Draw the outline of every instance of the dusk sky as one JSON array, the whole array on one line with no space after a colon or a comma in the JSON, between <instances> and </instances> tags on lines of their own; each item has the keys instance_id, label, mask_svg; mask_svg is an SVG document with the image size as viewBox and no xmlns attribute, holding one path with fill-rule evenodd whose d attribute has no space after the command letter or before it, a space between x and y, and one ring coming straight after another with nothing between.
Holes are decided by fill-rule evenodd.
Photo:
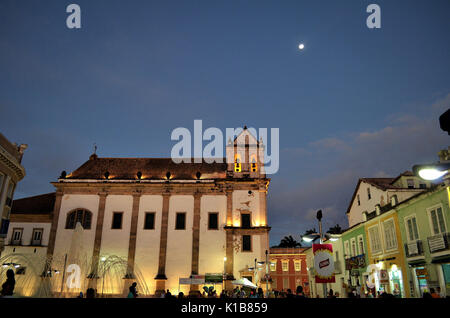
<instances>
[{"instance_id":1,"label":"dusk sky","mask_svg":"<svg viewBox=\"0 0 450 318\"><path fill-rule=\"evenodd\" d=\"M394 1L335 0L325 1L152 1L96 0L48 1L2 0L0 4L0 132L13 142L29 144L22 161L28 175L18 184L15 199L54 191L52 184L63 170L72 171L88 160L96 142L99 157L168 157L175 142L170 139L171 131L178 127L193 128L194 119L202 119L204 128L251 127L280 129L280 171L272 177L268 199L268 209L271 245L277 244L283 236L291 234L296 238L307 229L316 226L315 211L323 209L325 229L338 223L345 229L348 225L345 213L358 179L362 177L394 177L418 163L438 161L437 152L449 146L449 136L439 128L438 116L450 107L450 0ZM76 2L81 8L81 29L67 29L66 6ZM371 2L381 6L381 29L368 29L366 8ZM298 49L299 43L306 44L303 52Z\"/></svg>"}]
</instances>

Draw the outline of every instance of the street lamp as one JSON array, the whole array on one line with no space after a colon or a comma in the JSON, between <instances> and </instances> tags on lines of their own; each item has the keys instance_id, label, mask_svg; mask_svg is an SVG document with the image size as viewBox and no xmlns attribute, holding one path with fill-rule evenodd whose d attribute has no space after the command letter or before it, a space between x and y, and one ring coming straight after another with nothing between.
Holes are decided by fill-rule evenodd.
<instances>
[{"instance_id":1,"label":"street lamp","mask_svg":"<svg viewBox=\"0 0 450 318\"><path fill-rule=\"evenodd\" d=\"M420 177L425 180L434 180L438 179L442 177L449 172L450 168L450 162L446 161L442 162L441 162L434 164L430 164L414 165L413 168L413 172Z\"/></svg>"}]
</instances>

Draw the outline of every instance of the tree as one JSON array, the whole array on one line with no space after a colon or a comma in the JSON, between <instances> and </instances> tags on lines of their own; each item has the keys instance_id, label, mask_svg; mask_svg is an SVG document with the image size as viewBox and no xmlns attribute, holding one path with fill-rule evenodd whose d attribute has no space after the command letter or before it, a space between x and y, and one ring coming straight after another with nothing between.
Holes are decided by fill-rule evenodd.
<instances>
[{"instance_id":1,"label":"tree","mask_svg":"<svg viewBox=\"0 0 450 318\"><path fill-rule=\"evenodd\" d=\"M288 235L290 236L285 236L281 241L279 245L276 247L288 248L301 247L301 243L300 243L293 238L292 235Z\"/></svg>"},{"instance_id":2,"label":"tree","mask_svg":"<svg viewBox=\"0 0 450 318\"><path fill-rule=\"evenodd\" d=\"M341 234L342 232L342 228L338 225L340 224L336 224L334 227L330 227L330 230L329 228L328 233L333 234Z\"/></svg>"},{"instance_id":3,"label":"tree","mask_svg":"<svg viewBox=\"0 0 450 318\"><path fill-rule=\"evenodd\" d=\"M306 230L304 234L302 235L304 236L317 233L316 229L314 228Z\"/></svg>"}]
</instances>

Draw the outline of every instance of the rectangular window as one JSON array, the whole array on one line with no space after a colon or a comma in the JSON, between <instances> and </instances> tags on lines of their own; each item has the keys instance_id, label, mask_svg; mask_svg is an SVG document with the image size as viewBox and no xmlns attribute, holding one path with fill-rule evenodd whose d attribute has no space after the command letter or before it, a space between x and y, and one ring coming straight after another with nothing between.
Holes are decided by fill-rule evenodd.
<instances>
[{"instance_id":1,"label":"rectangular window","mask_svg":"<svg viewBox=\"0 0 450 318\"><path fill-rule=\"evenodd\" d=\"M23 228L14 228L13 231L11 240L11 244L14 245L21 245L22 236L23 230Z\"/></svg>"},{"instance_id":2,"label":"rectangular window","mask_svg":"<svg viewBox=\"0 0 450 318\"><path fill-rule=\"evenodd\" d=\"M31 246L32 245L41 245L42 242L43 230L44 229L40 228L38 229L33 229L32 238Z\"/></svg>"},{"instance_id":3,"label":"rectangular window","mask_svg":"<svg viewBox=\"0 0 450 318\"><path fill-rule=\"evenodd\" d=\"M244 228L250 228L251 226L251 214L247 213L242 213L241 216L241 227Z\"/></svg>"},{"instance_id":4,"label":"rectangular window","mask_svg":"<svg viewBox=\"0 0 450 318\"><path fill-rule=\"evenodd\" d=\"M186 226L186 213L182 212L178 212L180 213L176 213L176 222L175 229L178 230L184 230Z\"/></svg>"},{"instance_id":5,"label":"rectangular window","mask_svg":"<svg viewBox=\"0 0 450 318\"><path fill-rule=\"evenodd\" d=\"M416 218L417 217L413 216L411 217L410 217L405 220L406 224L406 228L408 237L408 241L412 242L418 240L419 238L417 225Z\"/></svg>"},{"instance_id":6,"label":"rectangular window","mask_svg":"<svg viewBox=\"0 0 450 318\"><path fill-rule=\"evenodd\" d=\"M295 260L294 265L295 271L301 271L301 261L299 260Z\"/></svg>"},{"instance_id":7,"label":"rectangular window","mask_svg":"<svg viewBox=\"0 0 450 318\"><path fill-rule=\"evenodd\" d=\"M358 193L357 198L358 206L362 205L361 204L360 200L360 196Z\"/></svg>"},{"instance_id":8,"label":"rectangular window","mask_svg":"<svg viewBox=\"0 0 450 318\"><path fill-rule=\"evenodd\" d=\"M371 199L371 195L370 188L367 188L368 201L369 200Z\"/></svg>"},{"instance_id":9,"label":"rectangular window","mask_svg":"<svg viewBox=\"0 0 450 318\"><path fill-rule=\"evenodd\" d=\"M122 226L123 212L114 212L113 215L112 225L112 229L122 229Z\"/></svg>"},{"instance_id":10,"label":"rectangular window","mask_svg":"<svg viewBox=\"0 0 450 318\"><path fill-rule=\"evenodd\" d=\"M426 187L427 187L425 183L420 183L419 186L420 189L426 189Z\"/></svg>"},{"instance_id":11,"label":"rectangular window","mask_svg":"<svg viewBox=\"0 0 450 318\"><path fill-rule=\"evenodd\" d=\"M397 248L397 242L395 230L394 221L391 219L383 222L384 234L385 241L386 245L386 249L389 250Z\"/></svg>"},{"instance_id":12,"label":"rectangular window","mask_svg":"<svg viewBox=\"0 0 450 318\"><path fill-rule=\"evenodd\" d=\"M289 269L289 260L282 260L282 271L288 271Z\"/></svg>"},{"instance_id":13,"label":"rectangular window","mask_svg":"<svg viewBox=\"0 0 450 318\"><path fill-rule=\"evenodd\" d=\"M414 179L407 179L407 187L410 189L414 189Z\"/></svg>"},{"instance_id":14,"label":"rectangular window","mask_svg":"<svg viewBox=\"0 0 450 318\"><path fill-rule=\"evenodd\" d=\"M438 207L433 209L430 211L431 223L434 236L435 235L441 234L446 232L446 227L445 222L443 217L442 208Z\"/></svg>"},{"instance_id":15,"label":"rectangular window","mask_svg":"<svg viewBox=\"0 0 450 318\"><path fill-rule=\"evenodd\" d=\"M351 256L353 257L357 256L357 249L356 242L355 238L352 238L351 241Z\"/></svg>"},{"instance_id":16,"label":"rectangular window","mask_svg":"<svg viewBox=\"0 0 450 318\"><path fill-rule=\"evenodd\" d=\"M252 251L251 236L249 235L243 235L242 238L242 251L246 251L247 252Z\"/></svg>"},{"instance_id":17,"label":"rectangular window","mask_svg":"<svg viewBox=\"0 0 450 318\"><path fill-rule=\"evenodd\" d=\"M211 230L218 230L218 213L209 213L208 218L208 229Z\"/></svg>"},{"instance_id":18,"label":"rectangular window","mask_svg":"<svg viewBox=\"0 0 450 318\"><path fill-rule=\"evenodd\" d=\"M146 212L145 215L144 225L144 229L151 230L155 229L155 213L153 212Z\"/></svg>"},{"instance_id":19,"label":"rectangular window","mask_svg":"<svg viewBox=\"0 0 450 318\"><path fill-rule=\"evenodd\" d=\"M381 248L381 243L379 233L379 228L378 226L374 226L370 228L369 229L369 236L370 246L373 254L381 251L382 247Z\"/></svg>"},{"instance_id":20,"label":"rectangular window","mask_svg":"<svg viewBox=\"0 0 450 318\"><path fill-rule=\"evenodd\" d=\"M344 242L344 248L345 258L349 258L350 256L350 247L349 242L348 240Z\"/></svg>"},{"instance_id":21,"label":"rectangular window","mask_svg":"<svg viewBox=\"0 0 450 318\"><path fill-rule=\"evenodd\" d=\"M288 289L289 287L289 278L283 278L283 287L284 289Z\"/></svg>"},{"instance_id":22,"label":"rectangular window","mask_svg":"<svg viewBox=\"0 0 450 318\"><path fill-rule=\"evenodd\" d=\"M364 244L363 236L361 235L359 235L358 238L358 249L359 255L361 255L365 253Z\"/></svg>"},{"instance_id":23,"label":"rectangular window","mask_svg":"<svg viewBox=\"0 0 450 318\"><path fill-rule=\"evenodd\" d=\"M276 270L277 260L275 259L273 260L271 260L270 263L270 271L271 271L275 272Z\"/></svg>"}]
</instances>

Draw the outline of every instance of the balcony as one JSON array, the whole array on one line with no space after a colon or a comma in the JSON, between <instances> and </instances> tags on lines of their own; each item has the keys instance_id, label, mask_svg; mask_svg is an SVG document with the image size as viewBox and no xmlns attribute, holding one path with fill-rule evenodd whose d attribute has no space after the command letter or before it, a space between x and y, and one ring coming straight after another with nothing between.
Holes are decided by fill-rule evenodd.
<instances>
[{"instance_id":1,"label":"balcony","mask_svg":"<svg viewBox=\"0 0 450 318\"><path fill-rule=\"evenodd\" d=\"M450 233L442 233L440 234L428 237L428 242L429 248L431 253L434 253L442 251L449 250L450 234Z\"/></svg>"},{"instance_id":2,"label":"balcony","mask_svg":"<svg viewBox=\"0 0 450 318\"><path fill-rule=\"evenodd\" d=\"M22 241L21 239L17 240L15 240L11 239L9 245L12 246L20 246L22 245Z\"/></svg>"},{"instance_id":3,"label":"balcony","mask_svg":"<svg viewBox=\"0 0 450 318\"><path fill-rule=\"evenodd\" d=\"M40 240L31 240L30 245L31 246L42 246L42 240L38 239Z\"/></svg>"},{"instance_id":4,"label":"balcony","mask_svg":"<svg viewBox=\"0 0 450 318\"><path fill-rule=\"evenodd\" d=\"M417 240L417 241L404 244L405 249L406 257L410 258L411 257L423 256L424 255L423 244L421 240Z\"/></svg>"}]
</instances>

